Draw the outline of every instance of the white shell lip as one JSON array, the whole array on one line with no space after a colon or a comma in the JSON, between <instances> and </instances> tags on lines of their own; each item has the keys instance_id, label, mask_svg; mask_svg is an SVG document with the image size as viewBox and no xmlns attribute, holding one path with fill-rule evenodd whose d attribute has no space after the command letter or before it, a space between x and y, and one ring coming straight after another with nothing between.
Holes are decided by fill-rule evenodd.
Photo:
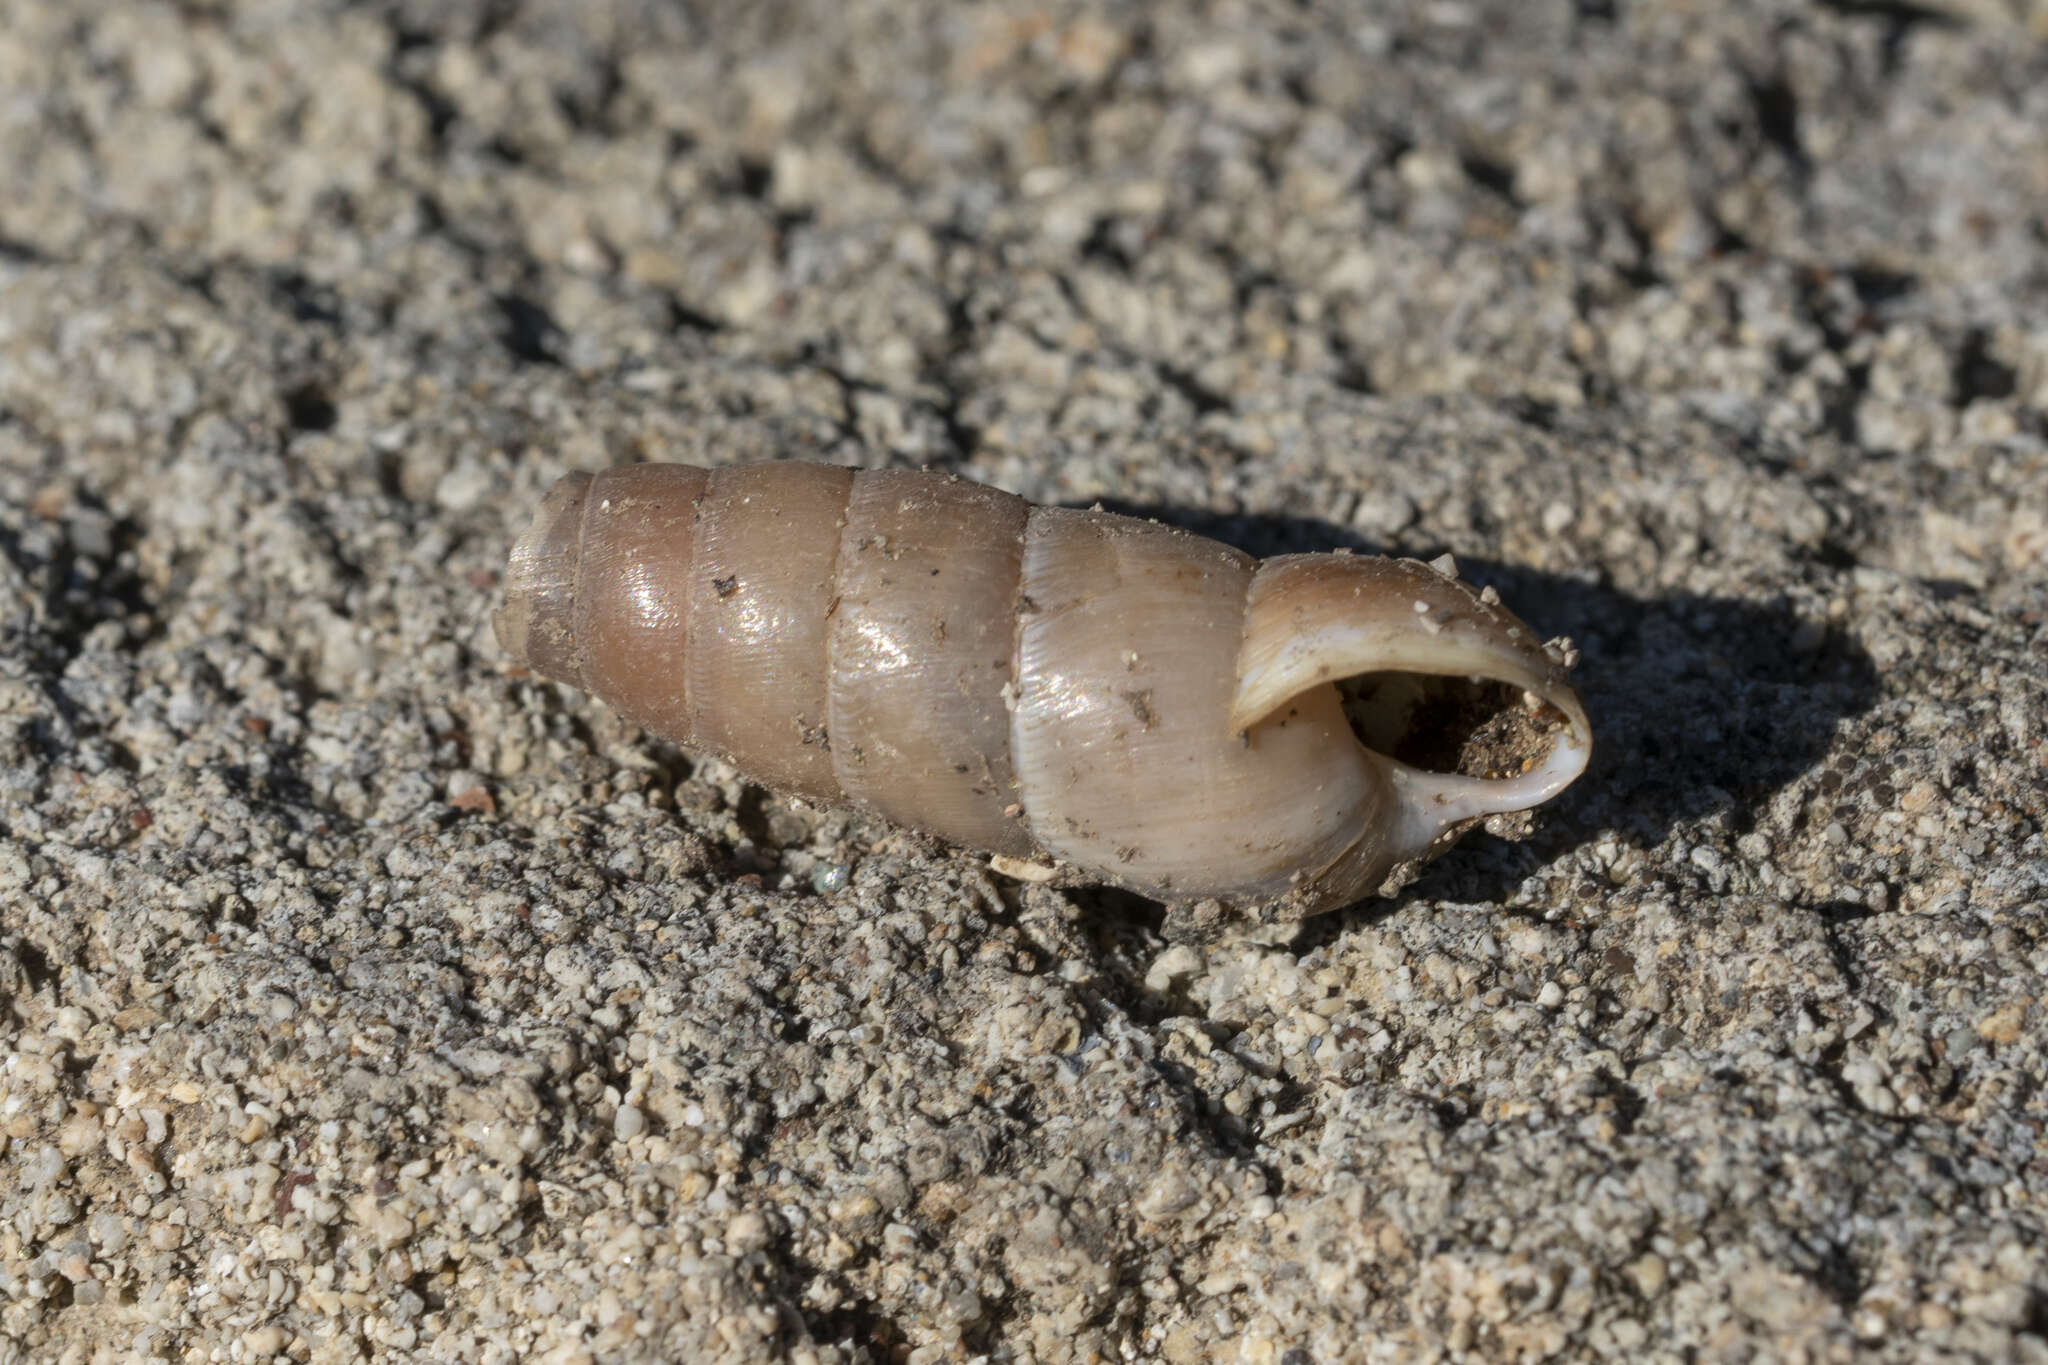
<instances>
[{"instance_id":1,"label":"white shell lip","mask_svg":"<svg viewBox=\"0 0 2048 1365\"><path fill-rule=\"evenodd\" d=\"M1532 770L1504 780L1427 772L1382 756L1398 796L1401 823L1391 840L1396 847L1414 852L1427 848L1445 830L1487 816L1524 810L1539 805L1565 790L1585 769L1591 757L1591 737L1581 711L1553 739L1549 753Z\"/></svg>"},{"instance_id":2,"label":"white shell lip","mask_svg":"<svg viewBox=\"0 0 2048 1365\"><path fill-rule=\"evenodd\" d=\"M1352 556L1302 555L1263 562L1248 595L1237 688L1229 720L1233 731L1249 731L1291 698L1311 688L1364 674L1395 672L1491 680L1519 687L1563 717L1546 753L1526 771L1504 779L1427 772L1366 748L1396 789L1399 826L1388 835L1388 852L1396 857L1420 856L1447 830L1486 816L1528 809L1559 794L1585 770L1592 753L1591 727L1577 692L1567 683L1568 646L1545 647L1532 629L1494 602L1437 568L1414 561Z\"/></svg>"}]
</instances>

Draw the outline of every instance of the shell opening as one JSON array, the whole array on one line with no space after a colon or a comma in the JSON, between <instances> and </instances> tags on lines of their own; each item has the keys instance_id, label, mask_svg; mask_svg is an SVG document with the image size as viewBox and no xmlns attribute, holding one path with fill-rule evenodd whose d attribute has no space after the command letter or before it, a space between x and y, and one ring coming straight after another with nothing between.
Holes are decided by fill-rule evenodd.
<instances>
[{"instance_id":1,"label":"shell opening","mask_svg":"<svg viewBox=\"0 0 2048 1365\"><path fill-rule=\"evenodd\" d=\"M1339 692L1354 735L1364 747L1388 760L1388 772L1404 799L1404 844L1419 848L1470 819L1531 807L1559 793L1584 769L1590 747L1582 715L1515 685L1490 678L1389 672L1359 675L1339 681Z\"/></svg>"},{"instance_id":2,"label":"shell opening","mask_svg":"<svg viewBox=\"0 0 2048 1365\"><path fill-rule=\"evenodd\" d=\"M1494 679L1388 672L1353 676L1338 683L1344 711L1354 734L1365 747L1424 772L1497 780L1521 776L1537 766L1567 722L1562 712L1539 700L1535 708L1524 703L1525 690Z\"/></svg>"},{"instance_id":3,"label":"shell opening","mask_svg":"<svg viewBox=\"0 0 2048 1365\"><path fill-rule=\"evenodd\" d=\"M1263 563L1249 593L1233 725L1257 725L1288 697L1317 685L1335 684L1355 737L1398 790L1401 826L1392 845L1420 852L1471 819L1533 807L1555 795L1583 771L1591 753L1591 732L1582 705L1566 679L1570 653L1563 641L1549 647L1493 598L1421 563L1345 556L1289 556Z\"/></svg>"}]
</instances>

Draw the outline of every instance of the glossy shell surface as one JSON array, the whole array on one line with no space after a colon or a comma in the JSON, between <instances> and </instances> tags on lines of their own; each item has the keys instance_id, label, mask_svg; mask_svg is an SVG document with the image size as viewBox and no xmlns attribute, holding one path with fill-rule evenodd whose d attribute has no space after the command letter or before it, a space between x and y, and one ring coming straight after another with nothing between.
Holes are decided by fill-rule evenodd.
<instances>
[{"instance_id":1,"label":"glossy shell surface","mask_svg":"<svg viewBox=\"0 0 2048 1365\"><path fill-rule=\"evenodd\" d=\"M1209 899L1293 917L1355 901L1483 816L1535 806L1574 780L1590 755L1590 724L1566 677L1570 654L1440 567L1348 554L1293 555L1260 562L1230 547L1145 519L1041 506L945 474L774 463L713 469L643 464L563 479L513 552L496 633L509 655L541 675L589 690L635 722L686 747L723 756L767 786L815 801L853 805L1009 861L1045 864L1172 902Z\"/></svg>"}]
</instances>

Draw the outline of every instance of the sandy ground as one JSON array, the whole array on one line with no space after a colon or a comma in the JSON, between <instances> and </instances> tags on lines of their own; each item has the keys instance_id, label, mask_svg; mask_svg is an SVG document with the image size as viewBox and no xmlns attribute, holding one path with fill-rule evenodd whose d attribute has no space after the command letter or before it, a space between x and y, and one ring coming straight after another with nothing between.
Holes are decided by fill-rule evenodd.
<instances>
[{"instance_id":1,"label":"sandy ground","mask_svg":"<svg viewBox=\"0 0 2048 1365\"><path fill-rule=\"evenodd\" d=\"M2048 153L2048 8L2034 2L1051 5L0 0L0 1361L685 1361L2048 1360ZM1156 905L1022 884L877 823L786 803L506 667L487 630L507 546L555 477L634 458L787 458L943 466L1042 500L1142 508L1265 552L1346 545L1458 560L1542 629L1577 639L1597 763L1518 843L1475 836L1398 899L1200 948L1166 942Z\"/></svg>"}]
</instances>

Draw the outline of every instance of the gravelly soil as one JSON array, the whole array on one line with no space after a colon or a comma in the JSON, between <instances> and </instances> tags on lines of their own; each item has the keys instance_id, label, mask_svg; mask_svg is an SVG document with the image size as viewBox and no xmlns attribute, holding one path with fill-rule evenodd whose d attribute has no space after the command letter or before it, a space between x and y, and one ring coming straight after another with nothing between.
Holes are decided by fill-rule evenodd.
<instances>
[{"instance_id":1,"label":"gravelly soil","mask_svg":"<svg viewBox=\"0 0 2048 1365\"><path fill-rule=\"evenodd\" d=\"M2048 154L2048 7L2025 0L1892 4L982 5L0 0L0 1361L653 1361L2048 1360ZM1515 842L1475 836L1396 900L1202 946L1167 942L1159 907L1111 893L1026 886L881 824L787 803L505 666L487 628L508 543L558 475L641 457L723 462L774 457L942 466L1041 500L1145 510L1263 553L1342 546L1457 559L1544 631L1572 635L1601 748L1592 771Z\"/></svg>"}]
</instances>

